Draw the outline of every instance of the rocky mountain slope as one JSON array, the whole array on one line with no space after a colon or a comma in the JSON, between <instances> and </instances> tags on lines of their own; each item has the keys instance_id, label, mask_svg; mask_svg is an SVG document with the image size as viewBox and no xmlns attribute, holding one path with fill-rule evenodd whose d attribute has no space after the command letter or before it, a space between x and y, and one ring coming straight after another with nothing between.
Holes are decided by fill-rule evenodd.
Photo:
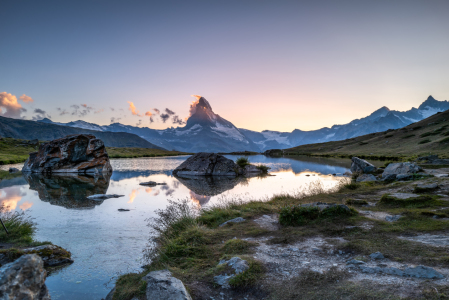
<instances>
[{"instance_id":1,"label":"rocky mountain slope","mask_svg":"<svg viewBox=\"0 0 449 300\"><path fill-rule=\"evenodd\" d=\"M123 132L111 132L103 131L103 132L74 127L64 126L42 122L31 121L27 120L13 119L4 117L0 117L0 137L9 137L19 139L25 139L30 140L34 139L45 140L52 140L74 134L91 134L102 140L107 147L133 147L163 149L134 134Z\"/></svg>"},{"instance_id":2,"label":"rocky mountain slope","mask_svg":"<svg viewBox=\"0 0 449 300\"><path fill-rule=\"evenodd\" d=\"M285 132L269 131L257 132L244 129L239 129L257 144L262 151L275 148L284 149L301 145L343 140L372 133L385 131L389 129L398 129L422 120L438 112L441 112L449 109L449 101L437 101L431 95L417 108L413 108L405 112L391 110L384 106L368 116L364 118L353 120L347 124L339 125L335 125L330 128L326 127L318 130L307 131L303 131L296 129L291 132Z\"/></svg>"},{"instance_id":3,"label":"rocky mountain slope","mask_svg":"<svg viewBox=\"0 0 449 300\"><path fill-rule=\"evenodd\" d=\"M418 122L399 129L373 133L340 141L304 145L284 150L285 152L295 154L329 155L334 156L352 156L393 157L437 154L441 157L449 157L449 110L438 113Z\"/></svg>"}]
</instances>

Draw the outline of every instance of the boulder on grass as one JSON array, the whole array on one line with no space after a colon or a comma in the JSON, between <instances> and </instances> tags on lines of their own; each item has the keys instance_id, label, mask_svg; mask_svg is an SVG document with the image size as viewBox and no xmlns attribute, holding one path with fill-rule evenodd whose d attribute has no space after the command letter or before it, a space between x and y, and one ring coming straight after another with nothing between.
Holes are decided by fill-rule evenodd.
<instances>
[{"instance_id":1,"label":"boulder on grass","mask_svg":"<svg viewBox=\"0 0 449 300\"><path fill-rule=\"evenodd\" d=\"M371 173L375 171L376 169L376 167L370 163L365 160L361 159L357 157L352 157L351 170L352 173Z\"/></svg>"},{"instance_id":2,"label":"boulder on grass","mask_svg":"<svg viewBox=\"0 0 449 300\"><path fill-rule=\"evenodd\" d=\"M33 152L25 163L22 172L27 173L44 173L48 174L55 173L77 173L90 174L111 173L112 169L106 149L102 140L98 139L94 135L80 134L75 135L70 135L63 138L54 140L40 145L38 152Z\"/></svg>"},{"instance_id":3,"label":"boulder on grass","mask_svg":"<svg viewBox=\"0 0 449 300\"><path fill-rule=\"evenodd\" d=\"M147 282L146 295L146 299L150 300L192 300L191 296L190 296L181 280L174 278L168 270L161 270L157 271L153 271L147 274L143 279Z\"/></svg>"},{"instance_id":4,"label":"boulder on grass","mask_svg":"<svg viewBox=\"0 0 449 300\"><path fill-rule=\"evenodd\" d=\"M399 175L412 175L421 171L422 171L422 168L415 164L410 162L404 162L400 163L392 163L387 166L384 171L381 178L385 178L390 175L396 175L396 179ZM400 176L401 179L404 176Z\"/></svg>"},{"instance_id":5,"label":"boulder on grass","mask_svg":"<svg viewBox=\"0 0 449 300\"><path fill-rule=\"evenodd\" d=\"M370 174L363 174L358 177L357 178L356 182L368 182L377 181L377 179L374 175Z\"/></svg>"}]
</instances>

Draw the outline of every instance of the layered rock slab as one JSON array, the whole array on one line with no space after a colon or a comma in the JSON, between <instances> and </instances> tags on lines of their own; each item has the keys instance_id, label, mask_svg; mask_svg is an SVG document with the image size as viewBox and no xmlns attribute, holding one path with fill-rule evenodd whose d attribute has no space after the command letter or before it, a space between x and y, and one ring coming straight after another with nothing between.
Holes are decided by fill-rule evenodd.
<instances>
[{"instance_id":1,"label":"layered rock slab","mask_svg":"<svg viewBox=\"0 0 449 300\"><path fill-rule=\"evenodd\" d=\"M112 169L106 149L102 140L98 139L94 135L81 134L76 135L70 135L63 138L54 140L40 145L38 152L30 153L30 156L25 163L22 172L27 173L43 173L47 174L56 173L75 173L90 174L111 173Z\"/></svg>"}]
</instances>

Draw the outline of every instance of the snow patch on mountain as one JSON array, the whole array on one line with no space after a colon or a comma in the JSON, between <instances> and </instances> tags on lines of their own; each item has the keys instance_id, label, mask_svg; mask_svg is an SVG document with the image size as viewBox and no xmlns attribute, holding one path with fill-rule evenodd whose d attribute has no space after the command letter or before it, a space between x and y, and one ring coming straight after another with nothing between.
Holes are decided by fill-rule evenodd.
<instances>
[{"instance_id":1,"label":"snow patch on mountain","mask_svg":"<svg viewBox=\"0 0 449 300\"><path fill-rule=\"evenodd\" d=\"M246 139L240 132L237 128L230 127L224 126L217 122L215 125L215 127L211 127L211 130L215 132L222 137L229 137L236 140L240 141L244 141Z\"/></svg>"}]
</instances>

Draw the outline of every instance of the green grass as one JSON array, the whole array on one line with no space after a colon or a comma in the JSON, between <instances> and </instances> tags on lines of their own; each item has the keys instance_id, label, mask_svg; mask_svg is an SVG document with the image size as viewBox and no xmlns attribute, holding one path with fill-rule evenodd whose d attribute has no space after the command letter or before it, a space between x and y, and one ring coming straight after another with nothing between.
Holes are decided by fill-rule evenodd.
<instances>
[{"instance_id":1,"label":"green grass","mask_svg":"<svg viewBox=\"0 0 449 300\"><path fill-rule=\"evenodd\" d=\"M29 157L29 153L37 151L37 149L31 146L22 144L28 140L22 140L10 138L0 138L0 165L8 164L12 164L24 162Z\"/></svg>"},{"instance_id":2,"label":"green grass","mask_svg":"<svg viewBox=\"0 0 449 300\"><path fill-rule=\"evenodd\" d=\"M249 159L246 157L239 157L238 159L237 157L236 163L239 167L244 168L245 166L250 165Z\"/></svg>"},{"instance_id":3,"label":"green grass","mask_svg":"<svg viewBox=\"0 0 449 300\"><path fill-rule=\"evenodd\" d=\"M413 208L421 208L428 207L441 206L444 202L437 200L435 196L424 195L417 197L413 198L403 199L396 198L388 194L384 194L381 198L378 204L380 206L392 207Z\"/></svg>"},{"instance_id":4,"label":"green grass","mask_svg":"<svg viewBox=\"0 0 449 300\"><path fill-rule=\"evenodd\" d=\"M256 245L255 243L239 239L232 239L227 241L226 241L224 245L223 244L222 252L229 255L236 254L248 254L254 252L250 249Z\"/></svg>"},{"instance_id":5,"label":"green grass","mask_svg":"<svg viewBox=\"0 0 449 300\"><path fill-rule=\"evenodd\" d=\"M145 296L147 284L142 278L143 274L130 273L132 274L127 274L120 276L116 283L116 289L113 296L113 300L124 300L131 299L135 297L139 299L143 298Z\"/></svg>"},{"instance_id":6,"label":"green grass","mask_svg":"<svg viewBox=\"0 0 449 300\"><path fill-rule=\"evenodd\" d=\"M10 179L22 176L22 173L20 172L13 173L9 173L9 171L0 170L0 180L9 179Z\"/></svg>"},{"instance_id":7,"label":"green grass","mask_svg":"<svg viewBox=\"0 0 449 300\"><path fill-rule=\"evenodd\" d=\"M424 144L429 143L432 141L429 139L426 139L419 141L418 145L419 144Z\"/></svg>"},{"instance_id":8,"label":"green grass","mask_svg":"<svg viewBox=\"0 0 449 300\"><path fill-rule=\"evenodd\" d=\"M180 152L176 151L171 151L155 149L145 148L132 148L120 147L122 148L116 147L107 147L106 149L110 158L128 158L151 157L175 156L183 155L187 155L191 153Z\"/></svg>"},{"instance_id":9,"label":"green grass","mask_svg":"<svg viewBox=\"0 0 449 300\"><path fill-rule=\"evenodd\" d=\"M268 170L271 169L271 168L265 165L260 164L255 167L260 170L265 174L268 173Z\"/></svg>"},{"instance_id":10,"label":"green grass","mask_svg":"<svg viewBox=\"0 0 449 300\"><path fill-rule=\"evenodd\" d=\"M238 274L229 280L229 285L233 288L245 288L249 287L253 285L263 276L264 272L264 267L261 263L257 261L252 259L248 259L249 261L249 266L248 270L245 271L239 274Z\"/></svg>"},{"instance_id":11,"label":"green grass","mask_svg":"<svg viewBox=\"0 0 449 300\"><path fill-rule=\"evenodd\" d=\"M445 138L438 142L441 143L448 143L449 141L449 137Z\"/></svg>"},{"instance_id":12,"label":"green grass","mask_svg":"<svg viewBox=\"0 0 449 300\"><path fill-rule=\"evenodd\" d=\"M348 205L360 206L363 205L368 205L368 202L365 200L348 199L344 202Z\"/></svg>"},{"instance_id":13,"label":"green grass","mask_svg":"<svg viewBox=\"0 0 449 300\"><path fill-rule=\"evenodd\" d=\"M415 134L412 134L404 136L403 135L402 139L406 139L416 136Z\"/></svg>"},{"instance_id":14,"label":"green grass","mask_svg":"<svg viewBox=\"0 0 449 300\"><path fill-rule=\"evenodd\" d=\"M0 241L7 243L11 243L19 246L32 244L34 242L32 237L36 230L36 225L29 216L26 215L25 212L8 212L7 207L3 206L0 209L0 216L9 233L10 234L6 234L5 230L0 226Z\"/></svg>"},{"instance_id":15,"label":"green grass","mask_svg":"<svg viewBox=\"0 0 449 300\"><path fill-rule=\"evenodd\" d=\"M314 207L310 206L306 207L294 206L287 206L280 209L279 223L284 226L300 226L305 225L314 221L318 221L323 219L332 218L345 218L357 215L356 211L352 209L347 210L340 206L336 206L330 207L321 211L318 207Z\"/></svg>"}]
</instances>

